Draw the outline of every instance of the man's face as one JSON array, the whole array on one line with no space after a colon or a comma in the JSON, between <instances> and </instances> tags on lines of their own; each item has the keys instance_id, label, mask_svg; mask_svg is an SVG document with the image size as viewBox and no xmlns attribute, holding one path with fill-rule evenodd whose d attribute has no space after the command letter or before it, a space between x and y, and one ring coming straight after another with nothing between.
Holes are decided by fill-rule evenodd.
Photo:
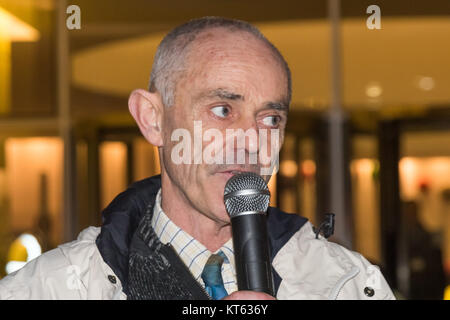
<instances>
[{"instance_id":1,"label":"man's face","mask_svg":"<svg viewBox=\"0 0 450 320\"><path fill-rule=\"evenodd\" d=\"M229 32L219 29L202 33L191 48L186 64L187 70L177 84L174 105L164 110L163 125L163 146L162 150L164 169L172 184L178 188L193 208L212 219L225 225L230 222L223 203L224 186L230 177L240 171L250 171L260 174L271 165L265 161L263 165L260 156L263 147L269 157L275 156L270 146L281 146L287 119L287 79L284 69L264 44L245 33ZM179 156L181 139L173 142L172 134L181 128L190 133L190 139L181 142L190 144L189 163L176 164L174 157ZM244 139L244 144L239 144L230 132L242 137L236 129L241 129L245 132L250 129L253 133ZM279 134L277 138L271 139L276 130ZM209 162L205 157L206 154L210 156ZM183 152L189 151L185 148ZM265 131L265 135L260 134Z\"/></svg>"}]
</instances>

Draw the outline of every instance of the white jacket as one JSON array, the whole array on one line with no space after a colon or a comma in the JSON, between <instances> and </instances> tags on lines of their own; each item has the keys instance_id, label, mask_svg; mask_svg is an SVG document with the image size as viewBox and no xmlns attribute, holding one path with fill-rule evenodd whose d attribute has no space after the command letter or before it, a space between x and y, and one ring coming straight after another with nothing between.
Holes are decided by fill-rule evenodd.
<instances>
[{"instance_id":1,"label":"white jacket","mask_svg":"<svg viewBox=\"0 0 450 320\"><path fill-rule=\"evenodd\" d=\"M392 292L378 268L372 265L363 257L323 238L316 239L311 225L308 221L300 230L296 232L278 252L273 261L273 266L282 279L277 295L277 299L364 299L368 300L395 299ZM31 261L21 269L7 276L0 281L0 299L126 299L119 279L104 261L95 242L101 228L96 227L89 227L81 232L77 240L61 245Z\"/></svg>"}]
</instances>

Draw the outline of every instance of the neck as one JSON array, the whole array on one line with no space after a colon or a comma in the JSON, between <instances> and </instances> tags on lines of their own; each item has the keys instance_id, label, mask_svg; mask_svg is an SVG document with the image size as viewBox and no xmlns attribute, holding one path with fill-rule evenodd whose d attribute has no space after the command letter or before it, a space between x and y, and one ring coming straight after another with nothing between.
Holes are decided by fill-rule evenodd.
<instances>
[{"instance_id":1,"label":"neck","mask_svg":"<svg viewBox=\"0 0 450 320\"><path fill-rule=\"evenodd\" d=\"M161 176L162 183L161 194L161 206L164 212L169 218L175 224L205 246L209 251L214 252L223 246L231 237L231 225L215 219L212 216L197 210L178 186L174 185L167 175L162 173Z\"/></svg>"}]
</instances>

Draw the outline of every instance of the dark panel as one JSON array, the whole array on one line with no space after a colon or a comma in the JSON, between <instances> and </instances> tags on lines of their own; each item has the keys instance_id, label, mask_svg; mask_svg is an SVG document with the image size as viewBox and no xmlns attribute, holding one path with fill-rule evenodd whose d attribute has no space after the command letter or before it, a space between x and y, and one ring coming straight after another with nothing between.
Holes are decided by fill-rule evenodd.
<instances>
[{"instance_id":1,"label":"dark panel","mask_svg":"<svg viewBox=\"0 0 450 320\"><path fill-rule=\"evenodd\" d=\"M384 270L386 279L393 288L397 288L397 271L396 273L397 261L398 239L397 231L399 227L400 219L399 178L399 171L398 167L399 159L399 124L397 120L380 122L378 135L379 139L380 182L380 218L381 240L381 251Z\"/></svg>"}]
</instances>

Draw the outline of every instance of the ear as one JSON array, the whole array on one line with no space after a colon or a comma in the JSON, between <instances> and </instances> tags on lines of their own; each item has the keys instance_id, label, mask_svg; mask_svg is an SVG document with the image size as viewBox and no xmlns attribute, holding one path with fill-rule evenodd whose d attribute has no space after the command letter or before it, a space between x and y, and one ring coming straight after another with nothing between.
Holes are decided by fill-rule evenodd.
<instances>
[{"instance_id":1,"label":"ear","mask_svg":"<svg viewBox=\"0 0 450 320\"><path fill-rule=\"evenodd\" d=\"M131 92L128 102L129 110L136 122L141 132L148 142L160 148L163 144L162 133L162 118L164 110L161 99L159 94L155 93L151 93L142 89L138 89Z\"/></svg>"}]
</instances>

